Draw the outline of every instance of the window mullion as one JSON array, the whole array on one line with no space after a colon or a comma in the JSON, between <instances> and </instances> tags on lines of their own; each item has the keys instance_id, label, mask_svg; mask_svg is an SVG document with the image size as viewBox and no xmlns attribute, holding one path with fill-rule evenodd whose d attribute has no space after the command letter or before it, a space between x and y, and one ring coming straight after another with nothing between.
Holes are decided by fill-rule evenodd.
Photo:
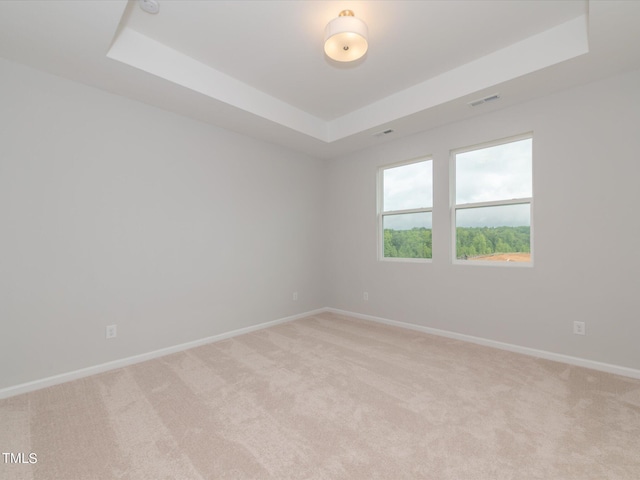
<instances>
[{"instance_id":1,"label":"window mullion","mask_svg":"<svg viewBox=\"0 0 640 480\"><path fill-rule=\"evenodd\" d=\"M531 197L524 197L526 198L521 198L505 200L479 202L462 204L458 204L454 207L457 209L465 209L487 207L491 206L512 205L525 204L533 202Z\"/></svg>"},{"instance_id":2,"label":"window mullion","mask_svg":"<svg viewBox=\"0 0 640 480\"><path fill-rule=\"evenodd\" d=\"M382 215L395 215L410 214L415 213L432 212L432 207L426 207L424 208L408 209L402 210L384 211L383 210Z\"/></svg>"}]
</instances>

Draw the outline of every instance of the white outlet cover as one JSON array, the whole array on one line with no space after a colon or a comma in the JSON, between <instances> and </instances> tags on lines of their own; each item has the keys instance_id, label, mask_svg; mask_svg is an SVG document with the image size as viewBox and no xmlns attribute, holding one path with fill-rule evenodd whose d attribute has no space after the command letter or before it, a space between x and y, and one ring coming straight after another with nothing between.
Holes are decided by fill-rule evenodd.
<instances>
[{"instance_id":1,"label":"white outlet cover","mask_svg":"<svg viewBox=\"0 0 640 480\"><path fill-rule=\"evenodd\" d=\"M110 325L106 327L106 338L108 339L115 338L117 335L117 325Z\"/></svg>"}]
</instances>

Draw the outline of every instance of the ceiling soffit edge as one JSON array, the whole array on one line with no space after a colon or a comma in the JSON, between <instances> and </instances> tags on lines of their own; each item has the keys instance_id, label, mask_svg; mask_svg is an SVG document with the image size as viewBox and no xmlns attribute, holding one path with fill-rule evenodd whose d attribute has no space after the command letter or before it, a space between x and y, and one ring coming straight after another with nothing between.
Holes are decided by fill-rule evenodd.
<instances>
[{"instance_id":1,"label":"ceiling soffit edge","mask_svg":"<svg viewBox=\"0 0 640 480\"><path fill-rule=\"evenodd\" d=\"M326 121L261 91L191 57L125 26L117 33L107 54L108 58L115 60L239 109L245 111L326 143L331 143L457 99L473 93L588 53L587 14L573 19L477 59L330 121Z\"/></svg>"}]
</instances>

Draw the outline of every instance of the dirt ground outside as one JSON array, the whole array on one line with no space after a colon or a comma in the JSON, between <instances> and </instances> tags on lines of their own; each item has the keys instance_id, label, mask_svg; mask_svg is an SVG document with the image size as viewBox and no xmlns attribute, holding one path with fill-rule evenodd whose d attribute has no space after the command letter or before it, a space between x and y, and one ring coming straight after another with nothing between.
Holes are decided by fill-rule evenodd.
<instances>
[{"instance_id":1,"label":"dirt ground outside","mask_svg":"<svg viewBox=\"0 0 640 480\"><path fill-rule=\"evenodd\" d=\"M475 261L490 261L513 262L531 262L531 253L505 253L503 254L495 254L473 257L469 257L468 260Z\"/></svg>"}]
</instances>

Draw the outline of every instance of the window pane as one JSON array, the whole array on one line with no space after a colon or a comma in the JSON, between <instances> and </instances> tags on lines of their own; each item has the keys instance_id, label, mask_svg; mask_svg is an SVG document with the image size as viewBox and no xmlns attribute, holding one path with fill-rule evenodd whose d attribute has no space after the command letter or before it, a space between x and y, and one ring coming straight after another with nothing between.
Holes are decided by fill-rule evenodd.
<instances>
[{"instance_id":1,"label":"window pane","mask_svg":"<svg viewBox=\"0 0 640 480\"><path fill-rule=\"evenodd\" d=\"M430 211L410 214L388 215L383 216L384 248L384 257L415 258L432 258L432 215Z\"/></svg>"},{"instance_id":2,"label":"window pane","mask_svg":"<svg viewBox=\"0 0 640 480\"><path fill-rule=\"evenodd\" d=\"M518 141L472 151L456 154L456 204L461 204L532 197L532 138Z\"/></svg>"},{"instance_id":3,"label":"window pane","mask_svg":"<svg viewBox=\"0 0 640 480\"><path fill-rule=\"evenodd\" d=\"M420 208L428 208L432 207L432 168L431 161L423 161L419 162L385 169L383 172L383 211L393 211Z\"/></svg>"},{"instance_id":4,"label":"window pane","mask_svg":"<svg viewBox=\"0 0 640 480\"><path fill-rule=\"evenodd\" d=\"M530 204L488 207L456 210L456 255L457 259L492 261L530 262Z\"/></svg>"}]
</instances>

